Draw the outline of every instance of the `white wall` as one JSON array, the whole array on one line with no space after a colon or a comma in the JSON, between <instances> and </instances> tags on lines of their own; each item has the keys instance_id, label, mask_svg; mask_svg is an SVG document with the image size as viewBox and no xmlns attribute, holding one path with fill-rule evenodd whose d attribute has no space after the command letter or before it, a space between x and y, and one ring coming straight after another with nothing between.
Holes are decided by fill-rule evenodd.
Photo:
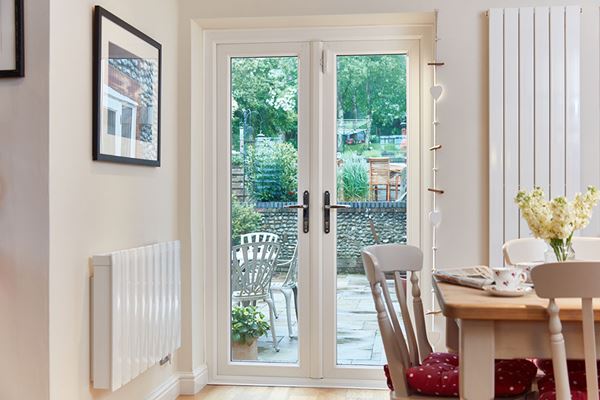
<instances>
[{"instance_id":1,"label":"white wall","mask_svg":"<svg viewBox=\"0 0 600 400\"><path fill-rule=\"evenodd\" d=\"M48 199L48 30L48 0L25 0L26 70L27 78L9 79L0 79L0 353L2 360L0 364L0 399L48 399L48 239L49 228Z\"/></svg>"},{"instance_id":2,"label":"white wall","mask_svg":"<svg viewBox=\"0 0 600 400\"><path fill-rule=\"evenodd\" d=\"M514 7L523 6L580 4L584 10L582 21L582 106L583 158L582 184L600 184L600 163L595 155L600 149L599 133L598 22L598 2L590 0L573 1L569 0L468 0L456 1L434 0L383 0L376 2L366 2L362 0L307 0L299 2L288 2L276 0L263 0L259 2L250 2L242 0L214 1L180 0L181 26L188 31L183 33L182 40L189 40L189 24L183 22L194 18L200 25L211 26L211 19L240 18L244 17L261 18L264 24L277 26L266 17L285 21L285 17L302 17L309 25L311 20L322 20L323 15L422 12L439 9L438 35L441 39L438 45L439 59L447 64L438 70L438 81L445 86L445 93L439 103L438 118L441 122L438 136L444 150L438 152L439 184L446 192L439 200L439 206L443 213L443 222L438 232L439 266L455 266L488 263L488 216L488 102L487 19L484 14L490 7ZM596 219L589 233L597 234L600 230ZM255 20L247 25L257 25ZM192 138L199 133L195 129ZM239 27L244 22L236 21Z\"/></svg>"},{"instance_id":3,"label":"white wall","mask_svg":"<svg viewBox=\"0 0 600 400\"><path fill-rule=\"evenodd\" d=\"M52 0L50 14L50 183L50 398L54 400L76 400L89 399L132 400L143 399L158 386L173 376L176 370L176 365L157 366L114 393L92 390L89 383L90 345L89 280L90 274L89 257L98 253L178 238L178 75L178 8L175 0L104 0L100 1L70 0ZM93 162L91 158L92 116L92 12L94 4L99 4L157 40L163 45L162 104L162 156L160 168Z\"/></svg>"}]
</instances>

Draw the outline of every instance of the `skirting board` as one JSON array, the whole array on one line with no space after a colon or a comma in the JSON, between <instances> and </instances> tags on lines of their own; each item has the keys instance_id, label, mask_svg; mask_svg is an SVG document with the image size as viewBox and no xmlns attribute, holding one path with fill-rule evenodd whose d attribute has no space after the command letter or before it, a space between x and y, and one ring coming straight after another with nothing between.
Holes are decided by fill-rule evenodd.
<instances>
[{"instance_id":1,"label":"skirting board","mask_svg":"<svg viewBox=\"0 0 600 400\"><path fill-rule=\"evenodd\" d=\"M196 369L192 372L181 372L171 377L152 392L145 400L176 400L179 395L193 395L199 392L207 384L208 378L208 371L206 366L203 366Z\"/></svg>"},{"instance_id":2,"label":"skirting board","mask_svg":"<svg viewBox=\"0 0 600 400\"><path fill-rule=\"evenodd\" d=\"M192 373L182 372L179 375L179 387L181 395L193 395L199 392L207 384L208 380L208 370L206 365L205 365L195 369Z\"/></svg>"},{"instance_id":3,"label":"skirting board","mask_svg":"<svg viewBox=\"0 0 600 400\"><path fill-rule=\"evenodd\" d=\"M151 394L147 396L145 400L176 400L180 393L180 384L178 375L173 375L166 381L154 390Z\"/></svg>"}]
</instances>

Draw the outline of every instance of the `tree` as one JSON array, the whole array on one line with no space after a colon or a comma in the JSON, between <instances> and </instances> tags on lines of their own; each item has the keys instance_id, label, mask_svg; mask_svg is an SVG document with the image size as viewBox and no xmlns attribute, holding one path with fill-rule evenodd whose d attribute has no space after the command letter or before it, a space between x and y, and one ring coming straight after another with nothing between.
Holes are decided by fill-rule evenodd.
<instances>
[{"instance_id":1,"label":"tree","mask_svg":"<svg viewBox=\"0 0 600 400\"><path fill-rule=\"evenodd\" d=\"M401 121L406 117L406 55L360 55L358 56L340 56L337 60L337 72L338 118L357 119L364 119L368 118L372 121L370 133L399 134Z\"/></svg>"},{"instance_id":2,"label":"tree","mask_svg":"<svg viewBox=\"0 0 600 400\"><path fill-rule=\"evenodd\" d=\"M251 127L253 141L260 132L267 137L284 136L286 142L297 143L298 81L298 66L296 57L253 57L251 58L233 58L231 62L232 129L232 144L239 143L239 137L240 127L244 126L244 112L246 112L246 119L247 127Z\"/></svg>"}]
</instances>

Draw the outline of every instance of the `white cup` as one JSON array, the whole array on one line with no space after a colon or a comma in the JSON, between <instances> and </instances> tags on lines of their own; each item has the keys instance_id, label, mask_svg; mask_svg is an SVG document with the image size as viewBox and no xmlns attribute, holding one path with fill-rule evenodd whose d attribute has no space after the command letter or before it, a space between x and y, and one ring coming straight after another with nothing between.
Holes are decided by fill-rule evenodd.
<instances>
[{"instance_id":1,"label":"white cup","mask_svg":"<svg viewBox=\"0 0 600 400\"><path fill-rule=\"evenodd\" d=\"M493 268L492 271L493 271L495 284L497 289L501 290L512 291L517 290L527 279L527 275L522 269L513 267L507 267L505 268Z\"/></svg>"}]
</instances>

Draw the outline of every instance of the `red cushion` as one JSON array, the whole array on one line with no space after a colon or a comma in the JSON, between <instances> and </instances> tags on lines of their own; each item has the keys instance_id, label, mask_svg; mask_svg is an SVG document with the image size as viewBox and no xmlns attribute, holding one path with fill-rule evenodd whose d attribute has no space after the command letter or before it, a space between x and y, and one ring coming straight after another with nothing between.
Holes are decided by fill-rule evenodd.
<instances>
[{"instance_id":1,"label":"red cushion","mask_svg":"<svg viewBox=\"0 0 600 400\"><path fill-rule=\"evenodd\" d=\"M569 384L571 392L571 400L587 400L586 387L586 374L582 371L569 372ZM546 375L538 380L538 388L540 395L539 400L556 400L555 383L552 375Z\"/></svg>"},{"instance_id":2,"label":"red cushion","mask_svg":"<svg viewBox=\"0 0 600 400\"><path fill-rule=\"evenodd\" d=\"M421 366L412 367L407 370L407 381L410 386L419 393L437 396L458 396L459 390L459 361L457 355L448 353L433 353L423 361ZM537 371L534 364L526 360L497 360L495 364L495 395L500 397L518 395L526 392L530 388Z\"/></svg>"},{"instance_id":3,"label":"red cushion","mask_svg":"<svg viewBox=\"0 0 600 400\"><path fill-rule=\"evenodd\" d=\"M535 359L534 362L537 367L543 372L547 375L553 375L553 365L551 359ZM569 372L585 371L585 360L580 360L568 359L567 362L567 368ZM600 360L597 360L597 367L600 371Z\"/></svg>"}]
</instances>

